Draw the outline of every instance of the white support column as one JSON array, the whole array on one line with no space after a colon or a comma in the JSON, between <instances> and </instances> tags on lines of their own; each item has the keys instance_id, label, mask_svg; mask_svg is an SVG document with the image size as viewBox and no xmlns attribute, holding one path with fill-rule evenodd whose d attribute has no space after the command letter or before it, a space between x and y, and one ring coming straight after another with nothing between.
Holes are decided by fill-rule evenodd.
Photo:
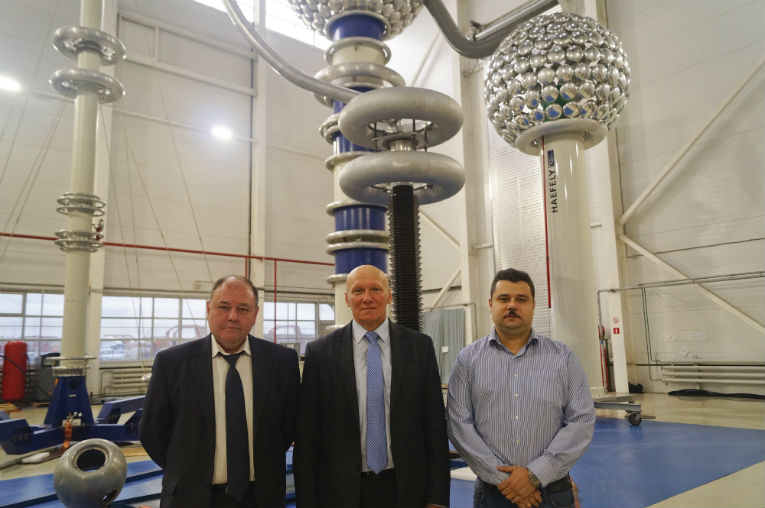
<instances>
[{"instance_id":1,"label":"white support column","mask_svg":"<svg viewBox=\"0 0 765 508\"><path fill-rule=\"evenodd\" d=\"M90 252L77 250L66 252L66 258L63 325L61 355L66 358L71 357L80 358L84 356L87 335L89 290ZM69 191L73 193L94 194L95 163L95 153L99 99L96 91L81 91L75 99L72 163ZM80 26L101 29L102 0L81 0ZM90 231L92 227L92 214L73 210L68 217L68 231ZM100 68L100 56L90 51L82 51L77 56L78 67L82 69L96 70ZM65 366L83 366L82 360L74 362L61 362Z\"/></svg>"}]
</instances>

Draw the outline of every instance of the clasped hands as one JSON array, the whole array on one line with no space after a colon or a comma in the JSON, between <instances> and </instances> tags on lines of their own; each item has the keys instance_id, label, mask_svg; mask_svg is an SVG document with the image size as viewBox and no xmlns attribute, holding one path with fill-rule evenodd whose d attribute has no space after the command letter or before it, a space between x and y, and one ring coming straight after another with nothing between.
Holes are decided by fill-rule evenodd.
<instances>
[{"instance_id":1,"label":"clasped hands","mask_svg":"<svg viewBox=\"0 0 765 508\"><path fill-rule=\"evenodd\" d=\"M509 500L521 508L530 508L539 506L542 500L541 492L530 482L528 475L529 471L526 467L510 465L511 466L497 466L498 470L509 474L510 476L497 485L498 490Z\"/></svg>"}]
</instances>

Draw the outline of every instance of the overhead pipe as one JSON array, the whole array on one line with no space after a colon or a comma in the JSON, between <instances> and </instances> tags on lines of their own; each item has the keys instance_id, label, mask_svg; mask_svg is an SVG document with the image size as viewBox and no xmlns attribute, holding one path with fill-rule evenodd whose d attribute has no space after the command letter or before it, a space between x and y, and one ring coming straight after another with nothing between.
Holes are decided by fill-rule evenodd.
<instances>
[{"instance_id":1,"label":"overhead pipe","mask_svg":"<svg viewBox=\"0 0 765 508\"><path fill-rule=\"evenodd\" d=\"M509 12L497 20L486 25L477 24L476 28L480 29L485 26L486 30L483 36L477 35L472 39L464 36L456 24L445 6L441 0L424 0L423 4L428 10L435 20L446 40L455 51L464 57L476 59L482 58L492 55L502 41L518 24L531 18L557 5L557 0L536 0L527 3Z\"/></svg>"},{"instance_id":2,"label":"overhead pipe","mask_svg":"<svg viewBox=\"0 0 765 508\"><path fill-rule=\"evenodd\" d=\"M281 58L260 35L251 23L247 21L235 0L222 0L231 20L250 44L257 54L261 57L280 75L297 86L320 96L325 96L340 102L347 103L361 93L348 88L338 86L322 81L304 73Z\"/></svg>"},{"instance_id":3,"label":"overhead pipe","mask_svg":"<svg viewBox=\"0 0 765 508\"><path fill-rule=\"evenodd\" d=\"M328 266L334 266L334 263L287 258L262 256L210 251L145 245L111 242L102 242L103 246L130 248L145 250L152 250L172 252L216 256L231 257L249 260L252 259L264 261L271 261ZM0 237L4 237L26 239L51 241L56 239L56 237L0 232Z\"/></svg>"},{"instance_id":4,"label":"overhead pipe","mask_svg":"<svg viewBox=\"0 0 765 508\"><path fill-rule=\"evenodd\" d=\"M494 34L500 33L503 39L519 22L530 19L551 9L558 5L558 0L534 0L525 3L513 10L491 22L477 25L478 32L474 36L474 40L479 41L485 40L498 36Z\"/></svg>"}]
</instances>

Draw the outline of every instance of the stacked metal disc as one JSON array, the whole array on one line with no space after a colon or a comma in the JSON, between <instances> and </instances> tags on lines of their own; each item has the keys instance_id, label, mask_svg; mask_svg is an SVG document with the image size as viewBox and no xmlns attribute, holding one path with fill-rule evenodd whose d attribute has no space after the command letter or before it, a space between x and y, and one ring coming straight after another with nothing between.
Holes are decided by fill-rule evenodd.
<instances>
[{"instance_id":1,"label":"stacked metal disc","mask_svg":"<svg viewBox=\"0 0 765 508\"><path fill-rule=\"evenodd\" d=\"M619 39L610 31L591 18L565 13L556 13L549 15L542 15L525 22L515 29L500 45L490 60L485 85L485 97L489 119L503 139L514 145L519 134L528 129L545 123L577 118L595 120L610 128L619 116L629 96L630 70L625 52Z\"/></svg>"},{"instance_id":2,"label":"stacked metal disc","mask_svg":"<svg viewBox=\"0 0 765 508\"><path fill-rule=\"evenodd\" d=\"M307 26L326 36L328 26L341 17L350 14L360 14L371 15L382 20L386 26L385 39L390 38L398 34L412 22L423 6L422 0L289 0L294 10Z\"/></svg>"}]
</instances>

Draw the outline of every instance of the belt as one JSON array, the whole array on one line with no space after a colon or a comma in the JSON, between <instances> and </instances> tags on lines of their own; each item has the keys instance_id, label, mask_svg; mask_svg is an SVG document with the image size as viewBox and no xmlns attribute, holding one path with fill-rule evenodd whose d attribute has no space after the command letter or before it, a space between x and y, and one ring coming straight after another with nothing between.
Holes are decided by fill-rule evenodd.
<instances>
[{"instance_id":1,"label":"belt","mask_svg":"<svg viewBox=\"0 0 765 508\"><path fill-rule=\"evenodd\" d=\"M565 491L571 489L572 487L570 476L567 474L566 476L560 479L550 483L547 486L540 488L543 493L551 494Z\"/></svg>"},{"instance_id":2,"label":"belt","mask_svg":"<svg viewBox=\"0 0 765 508\"><path fill-rule=\"evenodd\" d=\"M371 479L380 480L394 475L395 470L391 468L392 469L384 469L378 474L371 471L367 471L361 472L361 477Z\"/></svg>"}]
</instances>

